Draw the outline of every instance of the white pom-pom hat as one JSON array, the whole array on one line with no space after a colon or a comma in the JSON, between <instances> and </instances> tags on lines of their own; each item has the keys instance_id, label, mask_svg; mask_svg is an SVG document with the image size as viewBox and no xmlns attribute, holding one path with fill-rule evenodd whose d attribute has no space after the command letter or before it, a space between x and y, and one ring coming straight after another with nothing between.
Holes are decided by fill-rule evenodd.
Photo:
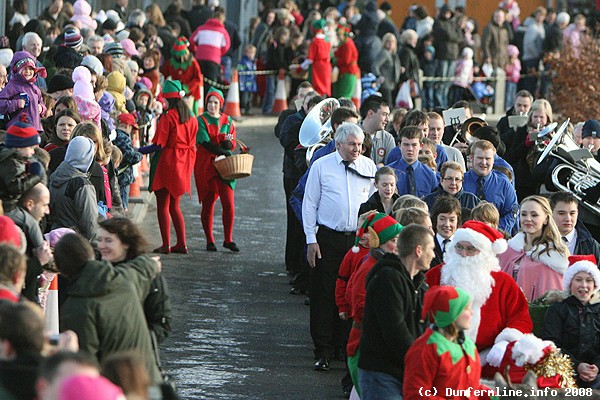
<instances>
[{"instance_id":1,"label":"white pom-pom hat","mask_svg":"<svg viewBox=\"0 0 600 400\"><path fill-rule=\"evenodd\" d=\"M600 290L600 270L598 269L597 262L594 255L575 255L569 257L569 267L563 276L563 287L568 293L570 290L570 284L577 273L581 272L585 272L591 275L594 281L594 293Z\"/></svg>"},{"instance_id":2,"label":"white pom-pom hat","mask_svg":"<svg viewBox=\"0 0 600 400\"><path fill-rule=\"evenodd\" d=\"M507 250L508 246L503 234L497 230L482 222L473 220L469 220L464 223L461 228L457 230L452 239L451 246L453 246L462 241L468 242L481 251L497 255L503 253Z\"/></svg>"}]
</instances>

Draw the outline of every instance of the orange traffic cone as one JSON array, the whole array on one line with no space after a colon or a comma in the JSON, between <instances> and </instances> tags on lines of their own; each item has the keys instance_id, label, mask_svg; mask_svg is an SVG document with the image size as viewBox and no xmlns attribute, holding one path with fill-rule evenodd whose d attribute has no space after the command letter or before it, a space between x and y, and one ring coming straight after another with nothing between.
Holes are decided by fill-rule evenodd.
<instances>
[{"instance_id":1,"label":"orange traffic cone","mask_svg":"<svg viewBox=\"0 0 600 400\"><path fill-rule=\"evenodd\" d=\"M227 95L226 104L224 109L224 113L232 117L241 117L240 103L239 88L238 78L238 74L236 70L233 71L232 81Z\"/></svg>"},{"instance_id":2,"label":"orange traffic cone","mask_svg":"<svg viewBox=\"0 0 600 400\"><path fill-rule=\"evenodd\" d=\"M57 335L59 332L59 321L58 298L58 275L55 275L53 279L50 284L48 291L46 300L45 315L45 330L51 335Z\"/></svg>"},{"instance_id":3,"label":"orange traffic cone","mask_svg":"<svg viewBox=\"0 0 600 400\"><path fill-rule=\"evenodd\" d=\"M139 168L139 164L135 164L137 165L133 165L133 172L135 180L130 186L130 190L129 197L137 198L141 197L140 183L141 181L141 172ZM139 132L132 132L132 143L135 148L140 148Z\"/></svg>"},{"instance_id":4,"label":"orange traffic cone","mask_svg":"<svg viewBox=\"0 0 600 400\"><path fill-rule=\"evenodd\" d=\"M200 72L200 82L199 86L200 90L200 97L198 100L198 116L202 114L204 111L204 78L202 74Z\"/></svg>"},{"instance_id":5,"label":"orange traffic cone","mask_svg":"<svg viewBox=\"0 0 600 400\"><path fill-rule=\"evenodd\" d=\"M355 105L357 110L361 109L360 108L361 102L362 87L361 84L361 80L357 77L355 84L354 92L352 96L352 101Z\"/></svg>"},{"instance_id":6,"label":"orange traffic cone","mask_svg":"<svg viewBox=\"0 0 600 400\"><path fill-rule=\"evenodd\" d=\"M280 69L277 81L274 104L272 110L273 113L279 113L287 109L288 107L287 101L287 97L285 85L285 71L282 69Z\"/></svg>"}]
</instances>

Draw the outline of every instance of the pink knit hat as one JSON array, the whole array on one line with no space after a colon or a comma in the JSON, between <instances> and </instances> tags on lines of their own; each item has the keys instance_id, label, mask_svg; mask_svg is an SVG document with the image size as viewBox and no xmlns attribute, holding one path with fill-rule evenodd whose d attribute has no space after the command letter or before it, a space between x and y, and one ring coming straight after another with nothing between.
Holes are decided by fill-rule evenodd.
<instances>
[{"instance_id":1,"label":"pink knit hat","mask_svg":"<svg viewBox=\"0 0 600 400\"><path fill-rule=\"evenodd\" d=\"M101 130L101 108L98 103L94 100L89 100L78 95L75 95L74 98L76 102L79 114L82 120L89 121L95 123Z\"/></svg>"},{"instance_id":2,"label":"pink knit hat","mask_svg":"<svg viewBox=\"0 0 600 400\"><path fill-rule=\"evenodd\" d=\"M72 74L72 79L74 82L74 95L79 96L88 100L95 100L93 88L91 82L91 73L87 67L81 66L77 66L74 70Z\"/></svg>"}]
</instances>

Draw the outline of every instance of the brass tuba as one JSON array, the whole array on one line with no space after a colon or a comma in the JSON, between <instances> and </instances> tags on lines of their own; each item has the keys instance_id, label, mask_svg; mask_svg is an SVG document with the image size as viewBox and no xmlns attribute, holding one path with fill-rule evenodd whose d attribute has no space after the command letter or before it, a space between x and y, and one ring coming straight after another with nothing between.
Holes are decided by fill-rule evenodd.
<instances>
[{"instance_id":1,"label":"brass tuba","mask_svg":"<svg viewBox=\"0 0 600 400\"><path fill-rule=\"evenodd\" d=\"M585 193L586 190L599 184L600 182L600 163L596 160L588 149L580 148L575 142L571 135L565 132L570 119L568 119L561 126L538 160L538 164L544 161L549 154L563 162L553 169L551 173L551 178L553 183L559 190L571 192L576 197L580 204L595 215L600 217L600 205L591 203L584 201Z\"/></svg>"},{"instance_id":2,"label":"brass tuba","mask_svg":"<svg viewBox=\"0 0 600 400\"><path fill-rule=\"evenodd\" d=\"M460 130L458 130L451 141L450 146L452 146L457 142L465 143L470 144L473 140L472 136L475 131L480 128L488 125L486 121L478 117L473 117L464 121L462 125Z\"/></svg>"},{"instance_id":3,"label":"brass tuba","mask_svg":"<svg viewBox=\"0 0 600 400\"><path fill-rule=\"evenodd\" d=\"M300 144L307 149L306 154L306 162L308 166L316 150L324 146L332 140L331 134L333 131L330 119L334 110L340 107L339 101L334 98L327 98L316 105L311 109L305 118L300 128L299 137Z\"/></svg>"}]
</instances>

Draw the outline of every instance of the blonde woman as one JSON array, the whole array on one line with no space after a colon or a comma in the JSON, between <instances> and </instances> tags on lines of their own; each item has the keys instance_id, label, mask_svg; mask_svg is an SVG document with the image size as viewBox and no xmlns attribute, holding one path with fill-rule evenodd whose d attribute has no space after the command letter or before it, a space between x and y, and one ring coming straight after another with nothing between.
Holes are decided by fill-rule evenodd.
<instances>
[{"instance_id":1,"label":"blonde woman","mask_svg":"<svg viewBox=\"0 0 600 400\"><path fill-rule=\"evenodd\" d=\"M537 157L541 154L536 149L537 133L553 122L553 112L550 103L544 99L539 99L534 101L528 115L528 120L527 124L517 129L510 149L506 152L504 156L507 162L513 166L515 177L515 187L518 199L520 201L529 196L538 194L539 185L532 184L533 180L531 170L533 165L537 162ZM549 135L546 139L546 142L550 139Z\"/></svg>"},{"instance_id":2,"label":"blonde woman","mask_svg":"<svg viewBox=\"0 0 600 400\"><path fill-rule=\"evenodd\" d=\"M393 33L386 33L382 38L382 49L373 65L373 73L379 77L383 77L384 81L379 89L384 99L386 99L388 104L393 104L392 97L392 93L396 88L400 79L401 71L401 66L400 59L398 56L398 43L396 37Z\"/></svg>"},{"instance_id":3,"label":"blonde woman","mask_svg":"<svg viewBox=\"0 0 600 400\"><path fill-rule=\"evenodd\" d=\"M540 297L549 290L563 290L563 275L567 269L569 252L562 240L557 226L552 217L552 210L547 199L540 196L531 196L526 198L521 202L519 215L521 228L520 232L508 241L508 250L499 256L500 266L502 271L512 276L523 291L528 301L532 301Z\"/></svg>"},{"instance_id":4,"label":"blonde woman","mask_svg":"<svg viewBox=\"0 0 600 400\"><path fill-rule=\"evenodd\" d=\"M100 129L93 123L89 122L85 122L74 127L72 137L83 136L92 140L95 146L95 152L94 161L89 170L89 179L96 191L96 197L98 203L102 202L107 208L109 213L114 214L114 213L123 214L122 202L121 198L115 170L112 160L107 160L107 155L104 147L102 135Z\"/></svg>"}]
</instances>

